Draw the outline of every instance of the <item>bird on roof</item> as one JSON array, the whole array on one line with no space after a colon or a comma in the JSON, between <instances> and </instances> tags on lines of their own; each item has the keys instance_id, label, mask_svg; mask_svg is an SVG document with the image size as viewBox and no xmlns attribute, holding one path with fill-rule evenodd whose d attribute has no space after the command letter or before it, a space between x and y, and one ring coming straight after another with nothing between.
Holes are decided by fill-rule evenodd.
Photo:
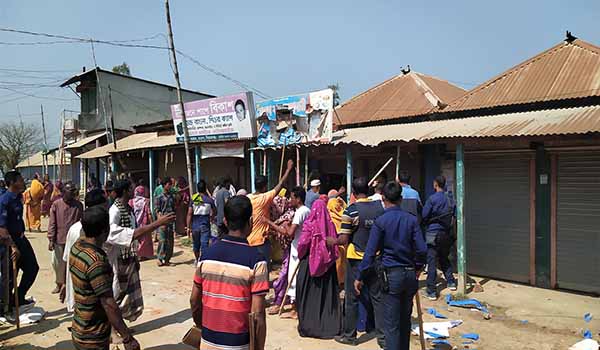
<instances>
[{"instance_id":1,"label":"bird on roof","mask_svg":"<svg viewBox=\"0 0 600 350\"><path fill-rule=\"evenodd\" d=\"M401 72L405 75L409 73L410 73L411 70L410 65L407 65L407 67L405 70L402 66L401 68Z\"/></svg>"},{"instance_id":2,"label":"bird on roof","mask_svg":"<svg viewBox=\"0 0 600 350\"><path fill-rule=\"evenodd\" d=\"M566 31L566 37L565 41L569 43L570 43L577 39L577 37L573 35L572 34L570 31Z\"/></svg>"}]
</instances>

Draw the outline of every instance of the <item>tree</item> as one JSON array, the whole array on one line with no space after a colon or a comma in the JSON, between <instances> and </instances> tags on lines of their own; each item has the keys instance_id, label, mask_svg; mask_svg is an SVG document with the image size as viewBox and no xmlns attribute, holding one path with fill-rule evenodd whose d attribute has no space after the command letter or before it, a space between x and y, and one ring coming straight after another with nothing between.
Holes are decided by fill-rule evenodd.
<instances>
[{"instance_id":1,"label":"tree","mask_svg":"<svg viewBox=\"0 0 600 350\"><path fill-rule=\"evenodd\" d=\"M122 64L114 66L112 69L112 72L128 76L131 76L131 73L130 68L126 62L123 62Z\"/></svg>"},{"instance_id":2,"label":"tree","mask_svg":"<svg viewBox=\"0 0 600 350\"><path fill-rule=\"evenodd\" d=\"M0 125L0 166L4 172L15 168L19 162L29 157L38 151L42 149L42 132L39 127L33 124L25 124L21 122L8 122Z\"/></svg>"},{"instance_id":3,"label":"tree","mask_svg":"<svg viewBox=\"0 0 600 350\"><path fill-rule=\"evenodd\" d=\"M339 89L340 89L339 83L334 83L329 85L328 84L328 88L333 90L333 97L334 107L337 107L340 103Z\"/></svg>"}]
</instances>

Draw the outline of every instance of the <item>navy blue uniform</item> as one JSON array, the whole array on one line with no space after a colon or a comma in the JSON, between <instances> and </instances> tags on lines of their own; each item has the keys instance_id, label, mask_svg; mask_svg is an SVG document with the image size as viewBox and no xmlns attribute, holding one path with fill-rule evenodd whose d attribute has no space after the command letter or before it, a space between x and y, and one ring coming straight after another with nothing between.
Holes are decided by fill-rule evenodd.
<instances>
[{"instance_id":1,"label":"navy blue uniform","mask_svg":"<svg viewBox=\"0 0 600 350\"><path fill-rule=\"evenodd\" d=\"M20 305L24 305L26 295L36 278L39 268L32 246L24 234L25 230L25 225L23 219L23 204L22 195L13 192L8 191L0 196L0 227L7 230L20 253L20 257L17 262L17 266L23 273L20 283L18 287L19 293ZM15 281L11 281L11 289L14 282Z\"/></svg>"},{"instance_id":2,"label":"navy blue uniform","mask_svg":"<svg viewBox=\"0 0 600 350\"><path fill-rule=\"evenodd\" d=\"M418 289L418 283L415 270L420 270L425 263L427 249L416 217L405 211L399 206L394 206L386 209L383 215L378 218L371 230L366 250L362 261L358 269L360 274L356 278L362 281L375 264L376 252L382 252L382 264L386 271L388 279L388 291L384 293L384 328L386 348L391 349L409 349L411 324L412 300Z\"/></svg>"},{"instance_id":3,"label":"navy blue uniform","mask_svg":"<svg viewBox=\"0 0 600 350\"><path fill-rule=\"evenodd\" d=\"M428 247L427 260L428 267L427 276L427 293L432 297L437 294L436 281L438 260L441 269L446 279L448 286L453 287L457 285L452 273L452 266L449 260L450 249L453 243L451 235L452 222L455 214L455 204L446 192L435 192L427 201L423 210L423 221L427 224L426 237L426 242Z\"/></svg>"}]
</instances>

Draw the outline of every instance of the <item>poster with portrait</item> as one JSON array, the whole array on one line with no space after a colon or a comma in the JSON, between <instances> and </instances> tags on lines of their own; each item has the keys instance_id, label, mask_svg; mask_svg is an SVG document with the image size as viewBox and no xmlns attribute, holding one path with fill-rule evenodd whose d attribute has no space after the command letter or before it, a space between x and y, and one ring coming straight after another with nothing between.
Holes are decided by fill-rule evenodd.
<instances>
[{"instance_id":1,"label":"poster with portrait","mask_svg":"<svg viewBox=\"0 0 600 350\"><path fill-rule=\"evenodd\" d=\"M251 92L237 94L189 102L185 103L184 105L189 137L190 142L221 141L252 138L256 136L255 114L253 96ZM178 142L184 142L184 136L182 116L179 104L171 105L172 116L176 137Z\"/></svg>"},{"instance_id":2,"label":"poster with portrait","mask_svg":"<svg viewBox=\"0 0 600 350\"><path fill-rule=\"evenodd\" d=\"M257 142L258 147L274 147L292 144L330 142L332 133L333 97L333 90L326 89L318 91L261 101L256 104Z\"/></svg>"}]
</instances>

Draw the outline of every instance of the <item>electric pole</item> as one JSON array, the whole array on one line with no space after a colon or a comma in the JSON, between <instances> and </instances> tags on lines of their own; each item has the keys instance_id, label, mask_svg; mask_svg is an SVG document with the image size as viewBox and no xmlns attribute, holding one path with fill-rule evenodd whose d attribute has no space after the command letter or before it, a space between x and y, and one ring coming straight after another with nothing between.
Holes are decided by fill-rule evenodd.
<instances>
[{"instance_id":1,"label":"electric pole","mask_svg":"<svg viewBox=\"0 0 600 350\"><path fill-rule=\"evenodd\" d=\"M45 176L48 172L48 168L47 155L48 149L46 133L44 116L43 105L40 105L41 109L41 116L42 126L44 141L44 151L42 156L43 160L43 168L44 174Z\"/></svg>"},{"instance_id":2,"label":"electric pole","mask_svg":"<svg viewBox=\"0 0 600 350\"><path fill-rule=\"evenodd\" d=\"M184 144L186 160L190 197L193 196L193 190L192 165L190 161L189 136L184 104L182 96L178 67L176 53L174 45L173 35L171 21L169 5L169 0L165 0L166 13L168 29L169 45L173 61L173 70L176 82L178 99L182 116L182 120L184 135Z\"/></svg>"}]
</instances>

